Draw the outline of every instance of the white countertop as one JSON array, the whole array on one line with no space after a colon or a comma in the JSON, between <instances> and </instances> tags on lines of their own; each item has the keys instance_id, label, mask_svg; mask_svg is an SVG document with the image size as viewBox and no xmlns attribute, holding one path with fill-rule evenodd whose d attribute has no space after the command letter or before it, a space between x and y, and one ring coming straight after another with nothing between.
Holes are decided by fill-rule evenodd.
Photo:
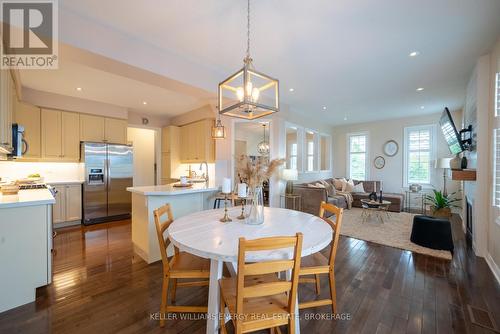
<instances>
[{"instance_id":1,"label":"white countertop","mask_svg":"<svg viewBox=\"0 0 500 334\"><path fill-rule=\"evenodd\" d=\"M82 184L85 182L82 180L59 180L57 181L45 181L45 183L50 185L54 185L69 184L67 185L74 184Z\"/></svg>"},{"instance_id":2,"label":"white countertop","mask_svg":"<svg viewBox=\"0 0 500 334\"><path fill-rule=\"evenodd\" d=\"M187 187L183 188L179 187L174 187L173 184L153 186L128 187L127 191L138 194L146 196L173 196L183 194L197 193L204 192L217 191L219 188L212 184L207 185L204 183L194 183L192 187Z\"/></svg>"},{"instance_id":3,"label":"white countertop","mask_svg":"<svg viewBox=\"0 0 500 334\"><path fill-rule=\"evenodd\" d=\"M34 189L30 190L20 190L17 195L2 195L0 192L0 209L7 208L29 206L55 204L55 200L51 193L48 189Z\"/></svg>"}]
</instances>

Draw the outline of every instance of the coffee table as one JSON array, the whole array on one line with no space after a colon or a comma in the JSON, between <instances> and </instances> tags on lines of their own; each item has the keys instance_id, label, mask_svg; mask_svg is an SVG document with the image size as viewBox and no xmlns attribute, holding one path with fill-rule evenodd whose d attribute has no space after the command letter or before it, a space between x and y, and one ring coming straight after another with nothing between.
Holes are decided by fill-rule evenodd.
<instances>
[{"instance_id":1,"label":"coffee table","mask_svg":"<svg viewBox=\"0 0 500 334\"><path fill-rule=\"evenodd\" d=\"M373 214L379 219L381 223L384 223L383 217L384 215L389 219L390 217L388 209L392 202L384 200L382 202L378 201L375 201L367 199L361 199L361 205L363 210L361 216L366 222Z\"/></svg>"}]
</instances>

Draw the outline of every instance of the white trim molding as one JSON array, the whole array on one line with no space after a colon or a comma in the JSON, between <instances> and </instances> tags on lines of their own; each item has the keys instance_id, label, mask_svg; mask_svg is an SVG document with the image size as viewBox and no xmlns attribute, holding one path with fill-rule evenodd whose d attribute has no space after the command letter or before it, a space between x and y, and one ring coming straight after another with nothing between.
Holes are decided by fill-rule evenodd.
<instances>
[{"instance_id":1,"label":"white trim molding","mask_svg":"<svg viewBox=\"0 0 500 334\"><path fill-rule=\"evenodd\" d=\"M369 131L360 131L358 132L346 133L346 176L351 179L350 172L350 137L357 136L365 136L366 140L365 145L365 180L370 180L370 165L371 167L370 160L371 162L370 155L370 136Z\"/></svg>"},{"instance_id":2,"label":"white trim molding","mask_svg":"<svg viewBox=\"0 0 500 334\"><path fill-rule=\"evenodd\" d=\"M432 187L432 182L434 175L434 171L433 164L436 159L436 147L437 143L436 139L437 137L436 128L436 124L429 124L427 125L410 126L404 128L403 141L403 187L407 188L409 186L408 179L408 157L409 149L408 147L409 143L408 139L408 135L410 131L429 129L431 138L430 139L430 166L429 183L421 184L426 188Z\"/></svg>"},{"instance_id":3,"label":"white trim molding","mask_svg":"<svg viewBox=\"0 0 500 334\"><path fill-rule=\"evenodd\" d=\"M499 284L500 284L500 269L493 259L489 253L487 253L485 257L485 259L488 265L496 279Z\"/></svg>"}]
</instances>

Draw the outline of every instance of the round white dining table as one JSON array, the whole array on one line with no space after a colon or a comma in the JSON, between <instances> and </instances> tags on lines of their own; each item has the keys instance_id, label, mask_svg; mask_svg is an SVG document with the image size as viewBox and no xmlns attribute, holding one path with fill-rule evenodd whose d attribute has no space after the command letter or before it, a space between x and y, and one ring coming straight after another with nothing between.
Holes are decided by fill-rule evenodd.
<instances>
[{"instance_id":1,"label":"round white dining table","mask_svg":"<svg viewBox=\"0 0 500 334\"><path fill-rule=\"evenodd\" d=\"M260 225L249 225L235 218L241 213L241 208L234 207L227 210L232 222L222 223L218 220L223 216L223 210L207 210L194 213L175 219L168 229L168 235L173 244L181 250L211 260L209 286L208 314L207 319L207 333L213 334L218 332L218 327L220 295L218 281L222 277L223 263L228 262L236 269L238 246L238 239L242 237L249 239L279 236L292 236L301 231L303 235L302 257L318 252L330 244L332 237L332 231L329 225L320 218L307 213L279 208L264 208L264 223ZM289 254L272 251L267 252L255 252L254 258L247 256L248 261L255 261L283 257ZM300 331L299 321L297 316L296 330Z\"/></svg>"}]
</instances>

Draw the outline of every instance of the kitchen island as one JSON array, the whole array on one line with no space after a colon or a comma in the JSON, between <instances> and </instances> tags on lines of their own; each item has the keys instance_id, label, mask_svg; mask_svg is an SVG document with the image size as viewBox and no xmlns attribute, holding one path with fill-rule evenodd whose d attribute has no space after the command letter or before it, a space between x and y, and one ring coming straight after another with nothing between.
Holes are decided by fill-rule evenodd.
<instances>
[{"instance_id":1,"label":"kitchen island","mask_svg":"<svg viewBox=\"0 0 500 334\"><path fill-rule=\"evenodd\" d=\"M21 190L15 195L0 195L0 297L0 313L18 306L35 301L36 288L52 283L52 260L51 256L52 242L52 205L56 202L49 189L33 189L31 190Z\"/></svg>"},{"instance_id":2,"label":"kitchen island","mask_svg":"<svg viewBox=\"0 0 500 334\"><path fill-rule=\"evenodd\" d=\"M209 209L218 190L213 184L199 183L194 183L192 187L180 188L174 187L173 184L158 186L152 186L130 187L126 189L132 193L132 240L135 252L149 264L157 261L161 259L154 219L153 211L163 205L167 203L171 205L172 211L175 219L193 212Z\"/></svg>"}]
</instances>

